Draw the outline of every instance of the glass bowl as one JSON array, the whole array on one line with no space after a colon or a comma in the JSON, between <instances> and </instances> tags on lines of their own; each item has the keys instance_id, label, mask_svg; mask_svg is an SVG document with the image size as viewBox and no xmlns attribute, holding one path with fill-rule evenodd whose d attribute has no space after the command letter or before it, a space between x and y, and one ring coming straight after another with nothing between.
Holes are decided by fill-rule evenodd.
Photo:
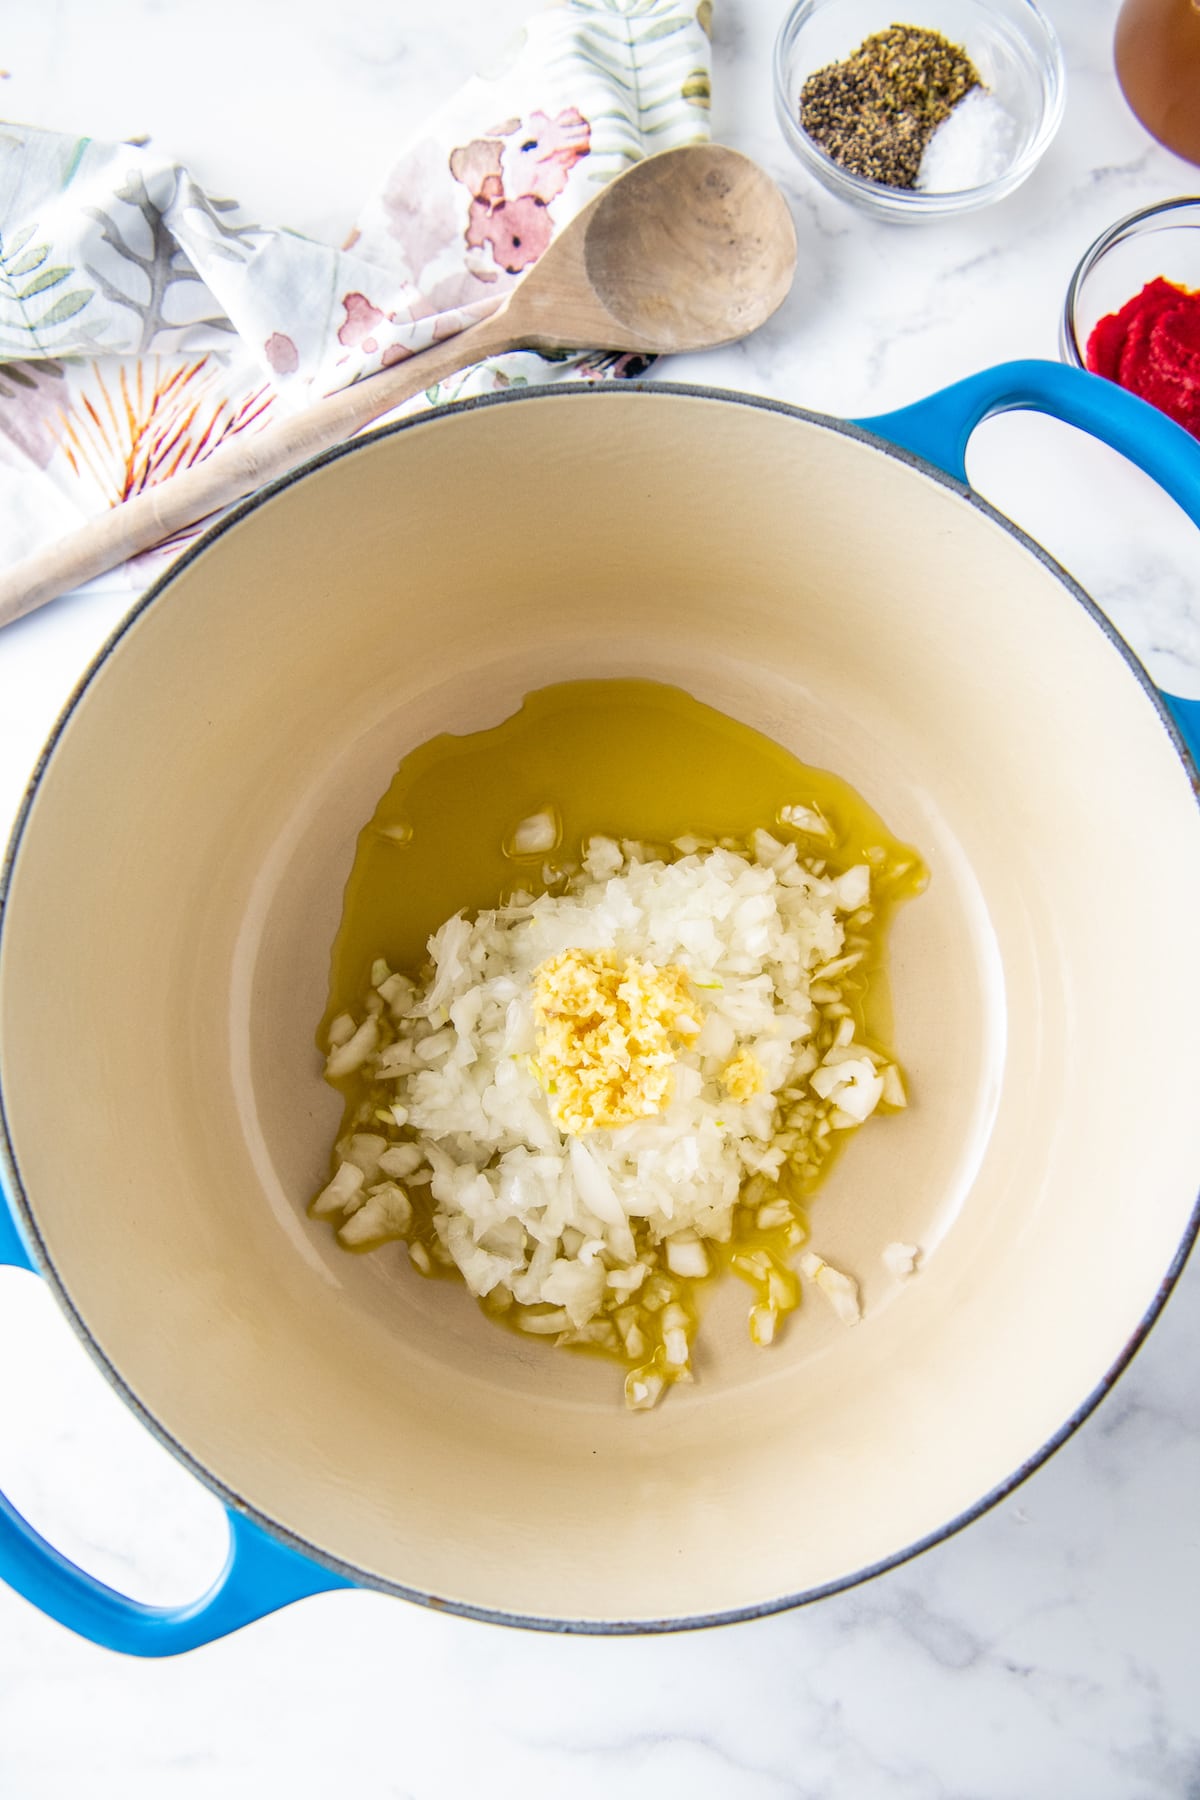
<instances>
[{"instance_id":1,"label":"glass bowl","mask_svg":"<svg viewBox=\"0 0 1200 1800\"><path fill-rule=\"evenodd\" d=\"M1087 343L1098 321L1119 309L1142 290L1146 283L1159 276L1184 287L1200 291L1200 196L1184 196L1149 206L1118 221L1096 239L1077 265L1068 288L1060 330L1061 359L1073 366L1085 369Z\"/></svg>"},{"instance_id":2,"label":"glass bowl","mask_svg":"<svg viewBox=\"0 0 1200 1800\"><path fill-rule=\"evenodd\" d=\"M999 175L978 185L944 192L897 188L864 179L842 168L804 131L799 122L799 92L810 74L853 53L866 37L894 23L898 12L893 0L797 0L781 26L774 52L775 107L783 134L803 166L830 192L880 218L900 223L935 220L985 207L1013 191L1034 169L1056 132L1063 112L1065 79L1062 53L1052 25L1032 0L922 0L903 21L940 32L969 55L986 87L1007 111L1013 123L1007 165Z\"/></svg>"}]
</instances>

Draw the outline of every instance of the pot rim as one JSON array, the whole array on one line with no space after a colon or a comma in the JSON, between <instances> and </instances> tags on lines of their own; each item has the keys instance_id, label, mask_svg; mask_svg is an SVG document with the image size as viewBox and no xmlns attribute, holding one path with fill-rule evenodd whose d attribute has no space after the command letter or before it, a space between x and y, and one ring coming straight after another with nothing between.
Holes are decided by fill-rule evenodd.
<instances>
[{"instance_id":1,"label":"pot rim","mask_svg":"<svg viewBox=\"0 0 1200 1800\"><path fill-rule=\"evenodd\" d=\"M788 1611L848 1590L891 1571L950 1539L1007 1498L1075 1434L1123 1374L1165 1307L1200 1233L1200 1190L1176 1250L1144 1314L1118 1356L1055 1433L987 1494L934 1530L887 1557L814 1588L715 1613L653 1619L579 1620L520 1614L436 1595L365 1571L301 1537L225 1485L187 1450L142 1402L93 1337L50 1257L18 1166L10 1132L0 1070L0 1206L7 1202L18 1218L37 1265L76 1334L115 1391L145 1427L224 1507L245 1517L297 1553L354 1586L389 1594L450 1615L513 1628L582 1636L658 1635L739 1623ZM1156 685L1110 619L1051 554L972 488L933 463L860 424L772 398L704 385L639 379L626 381L567 381L471 397L399 419L325 451L239 502L203 533L134 603L93 657L63 705L26 785L0 868L0 946L2 950L9 889L32 806L64 730L92 684L133 624L169 593L173 580L217 541L266 502L323 466L368 448L377 440L442 422L448 416L511 403L551 401L558 397L637 395L706 400L755 408L843 434L898 460L946 488L1005 531L1060 581L1117 651L1155 709L1189 777L1200 814L1200 773Z\"/></svg>"}]
</instances>

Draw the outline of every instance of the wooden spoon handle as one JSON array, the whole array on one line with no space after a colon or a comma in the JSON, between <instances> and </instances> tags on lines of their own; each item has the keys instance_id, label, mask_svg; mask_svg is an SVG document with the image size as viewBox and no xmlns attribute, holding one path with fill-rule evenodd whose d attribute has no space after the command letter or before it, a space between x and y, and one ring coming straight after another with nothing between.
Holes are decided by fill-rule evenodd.
<instances>
[{"instance_id":1,"label":"wooden spoon handle","mask_svg":"<svg viewBox=\"0 0 1200 1800\"><path fill-rule=\"evenodd\" d=\"M56 544L25 558L0 576L0 627L14 621L49 601L163 541L349 437L376 418L459 369L514 346L514 326L505 315L501 298L492 315L397 365L323 399L301 413L247 438L231 438L201 463L94 519Z\"/></svg>"}]
</instances>

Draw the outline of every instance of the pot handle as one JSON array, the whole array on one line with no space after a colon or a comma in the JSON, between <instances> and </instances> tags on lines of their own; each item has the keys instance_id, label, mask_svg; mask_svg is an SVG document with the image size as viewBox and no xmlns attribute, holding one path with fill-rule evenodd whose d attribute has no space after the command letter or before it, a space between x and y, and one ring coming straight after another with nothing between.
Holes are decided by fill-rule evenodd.
<instances>
[{"instance_id":1,"label":"pot handle","mask_svg":"<svg viewBox=\"0 0 1200 1800\"><path fill-rule=\"evenodd\" d=\"M966 485L965 453L972 433L987 418L1006 411L1032 409L1082 429L1125 456L1158 483L1200 527L1200 445L1187 431L1143 400L1099 376L1048 361L1024 360L1001 364L960 381L912 405L887 414L855 421L860 427L928 461ZM1200 702L1163 692L1161 697L1195 768L1200 768Z\"/></svg>"},{"instance_id":2,"label":"pot handle","mask_svg":"<svg viewBox=\"0 0 1200 1800\"><path fill-rule=\"evenodd\" d=\"M0 1578L41 1611L94 1644L131 1655L160 1658L200 1647L303 1597L355 1584L273 1538L241 1513L227 1507L231 1541L225 1565L210 1590L194 1602L178 1607L152 1606L130 1599L85 1572L49 1544L0 1493ZM9 1200L0 1185L0 1264L39 1272Z\"/></svg>"}]
</instances>

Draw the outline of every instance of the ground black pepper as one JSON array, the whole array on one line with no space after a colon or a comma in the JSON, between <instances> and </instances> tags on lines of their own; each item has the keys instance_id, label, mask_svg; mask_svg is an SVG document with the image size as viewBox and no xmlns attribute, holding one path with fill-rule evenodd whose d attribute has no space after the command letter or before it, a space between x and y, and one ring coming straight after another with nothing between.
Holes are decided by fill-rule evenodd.
<instances>
[{"instance_id":1,"label":"ground black pepper","mask_svg":"<svg viewBox=\"0 0 1200 1800\"><path fill-rule=\"evenodd\" d=\"M914 187L922 156L933 133L970 89L983 84L966 52L933 30L895 23L886 30L868 37L849 59L818 70L805 81L800 98L800 124L836 163L855 175L893 188Z\"/></svg>"}]
</instances>

